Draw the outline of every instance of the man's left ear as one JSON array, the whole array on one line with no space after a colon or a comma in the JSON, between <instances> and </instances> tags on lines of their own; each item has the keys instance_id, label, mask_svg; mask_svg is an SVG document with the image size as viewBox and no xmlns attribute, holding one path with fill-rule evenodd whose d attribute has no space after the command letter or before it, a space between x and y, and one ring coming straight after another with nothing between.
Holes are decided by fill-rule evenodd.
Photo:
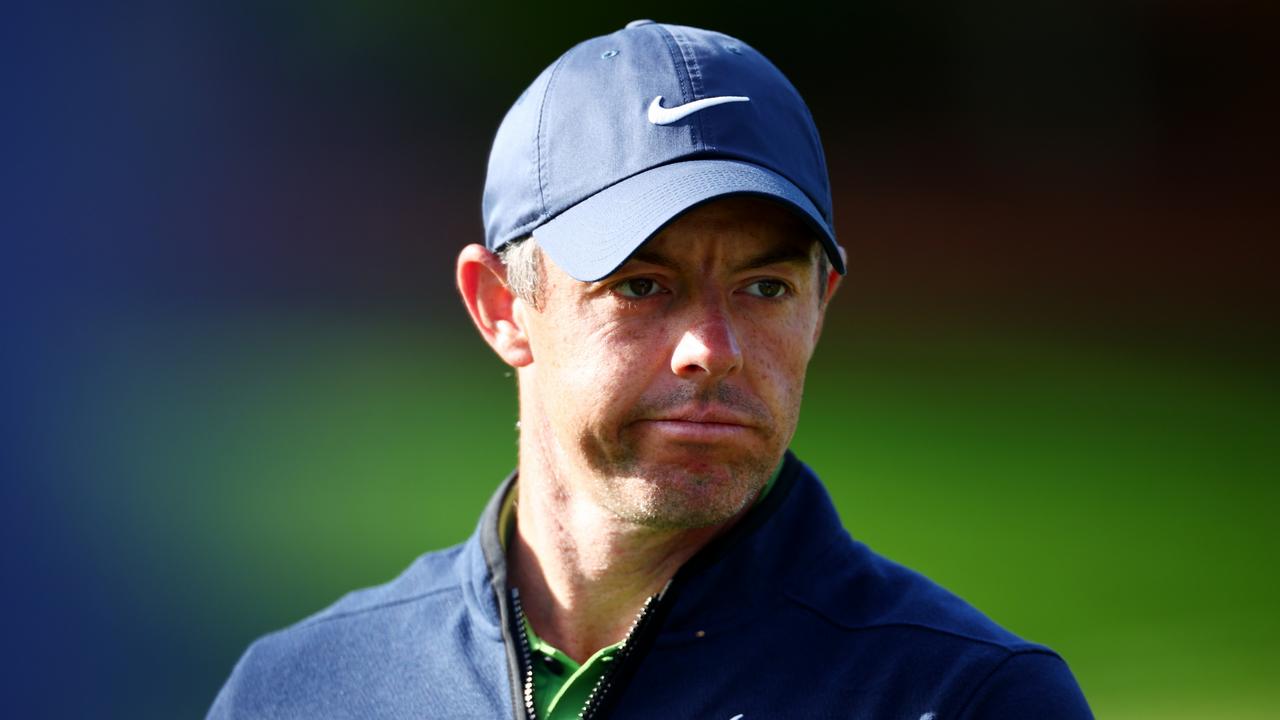
<instances>
[{"instance_id":1,"label":"man's left ear","mask_svg":"<svg viewBox=\"0 0 1280 720\"><path fill-rule=\"evenodd\" d=\"M824 307L830 302L843 277L841 274L832 267L828 271L828 275L826 279L826 286L824 294L823 303ZM841 246L837 246L843 265L848 272L848 258L846 250Z\"/></svg>"},{"instance_id":2,"label":"man's left ear","mask_svg":"<svg viewBox=\"0 0 1280 720\"><path fill-rule=\"evenodd\" d=\"M821 310L815 330L814 341L816 343L821 333L825 316L825 312L838 287L842 283L843 276L833 267L829 267L821 305ZM848 270L848 259L847 254L843 246L837 246L844 266Z\"/></svg>"}]
</instances>

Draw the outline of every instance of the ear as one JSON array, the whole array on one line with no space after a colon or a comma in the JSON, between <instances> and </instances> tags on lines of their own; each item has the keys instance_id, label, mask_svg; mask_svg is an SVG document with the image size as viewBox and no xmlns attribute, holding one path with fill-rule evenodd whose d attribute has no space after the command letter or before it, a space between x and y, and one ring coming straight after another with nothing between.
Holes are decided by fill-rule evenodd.
<instances>
[{"instance_id":1,"label":"ear","mask_svg":"<svg viewBox=\"0 0 1280 720\"><path fill-rule=\"evenodd\" d=\"M828 273L821 305L821 309L814 333L814 342L816 343L821 333L825 317L825 311L844 277L832 267L828 269ZM837 246L844 266L848 272L848 256L844 246Z\"/></svg>"},{"instance_id":2,"label":"ear","mask_svg":"<svg viewBox=\"0 0 1280 720\"><path fill-rule=\"evenodd\" d=\"M830 302L842 280L844 277L833 268L828 269L827 285L824 293L823 302L824 307ZM844 246L837 246L843 265L848 272L848 256Z\"/></svg>"},{"instance_id":3,"label":"ear","mask_svg":"<svg viewBox=\"0 0 1280 720\"><path fill-rule=\"evenodd\" d=\"M462 249L457 260L457 283L460 294L474 323L485 340L505 363L513 367L522 367L532 363L533 359L521 313L516 310L524 303L513 294L506 282L506 267L495 254L479 244L470 244Z\"/></svg>"}]
</instances>

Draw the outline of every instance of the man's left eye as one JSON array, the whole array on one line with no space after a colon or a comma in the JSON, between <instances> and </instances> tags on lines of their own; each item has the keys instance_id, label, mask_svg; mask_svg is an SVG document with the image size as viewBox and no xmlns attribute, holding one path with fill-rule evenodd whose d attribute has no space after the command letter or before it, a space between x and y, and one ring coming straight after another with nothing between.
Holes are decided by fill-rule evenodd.
<instances>
[{"instance_id":1,"label":"man's left eye","mask_svg":"<svg viewBox=\"0 0 1280 720\"><path fill-rule=\"evenodd\" d=\"M661 292L663 288L655 280L648 278L633 278L620 282L614 290L624 297L631 299L638 299L648 297Z\"/></svg>"},{"instance_id":2,"label":"man's left eye","mask_svg":"<svg viewBox=\"0 0 1280 720\"><path fill-rule=\"evenodd\" d=\"M786 294L787 288L785 284L779 281L771 280L761 280L752 283L745 288L746 292L749 294L765 298L774 298L782 296Z\"/></svg>"}]
</instances>

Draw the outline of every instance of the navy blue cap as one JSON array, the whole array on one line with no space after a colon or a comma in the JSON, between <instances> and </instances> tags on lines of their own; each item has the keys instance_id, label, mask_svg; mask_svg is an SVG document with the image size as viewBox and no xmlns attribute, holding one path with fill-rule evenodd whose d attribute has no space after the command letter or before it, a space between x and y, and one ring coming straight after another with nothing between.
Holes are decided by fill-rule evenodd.
<instances>
[{"instance_id":1,"label":"navy blue cap","mask_svg":"<svg viewBox=\"0 0 1280 720\"><path fill-rule=\"evenodd\" d=\"M593 281L609 275L641 245L681 213L711 199L732 195L762 195L790 206L811 225L837 272L846 271L834 237L831 195L823 149L810 112L795 88L770 61L745 43L718 32L636 20L623 30L577 44L539 75L508 112L497 132L489 160L483 203L487 247L493 251L531 234L556 264L577 280Z\"/></svg>"}]
</instances>

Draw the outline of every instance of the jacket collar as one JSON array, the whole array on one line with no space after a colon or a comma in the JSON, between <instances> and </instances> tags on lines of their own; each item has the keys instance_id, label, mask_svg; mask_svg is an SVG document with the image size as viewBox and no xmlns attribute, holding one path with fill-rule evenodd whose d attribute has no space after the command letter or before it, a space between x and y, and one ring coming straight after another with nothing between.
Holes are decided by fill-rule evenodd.
<instances>
[{"instance_id":1,"label":"jacket collar","mask_svg":"<svg viewBox=\"0 0 1280 720\"><path fill-rule=\"evenodd\" d=\"M456 570L464 588L464 598L472 615L489 634L504 634L503 629L510 626L506 599L508 589L506 557L500 539L499 517L506 497L514 488L517 474L514 470L503 480L486 505L474 532L463 547Z\"/></svg>"},{"instance_id":2,"label":"jacket collar","mask_svg":"<svg viewBox=\"0 0 1280 720\"><path fill-rule=\"evenodd\" d=\"M845 536L840 520L824 488L808 467L787 450L782 469L772 490L738 524L703 548L678 571L667 591L675 595L666 613L663 635L685 637L687 633L731 627L757 619L778 601L801 563L813 558L833 542ZM467 605L486 633L507 635L510 626L506 556L500 541L499 517L506 498L515 486L516 472L507 476L489 500L476 528L459 557L457 570L464 586Z\"/></svg>"},{"instance_id":3,"label":"jacket collar","mask_svg":"<svg viewBox=\"0 0 1280 720\"><path fill-rule=\"evenodd\" d=\"M691 639L699 631L721 630L756 622L769 614L782 600L784 592L795 582L812 575L800 572L831 543L847 536L827 493L811 470L788 451L785 457L783 469L772 491L738 524L704 548L677 572L670 589L676 595L659 640Z\"/></svg>"}]
</instances>

